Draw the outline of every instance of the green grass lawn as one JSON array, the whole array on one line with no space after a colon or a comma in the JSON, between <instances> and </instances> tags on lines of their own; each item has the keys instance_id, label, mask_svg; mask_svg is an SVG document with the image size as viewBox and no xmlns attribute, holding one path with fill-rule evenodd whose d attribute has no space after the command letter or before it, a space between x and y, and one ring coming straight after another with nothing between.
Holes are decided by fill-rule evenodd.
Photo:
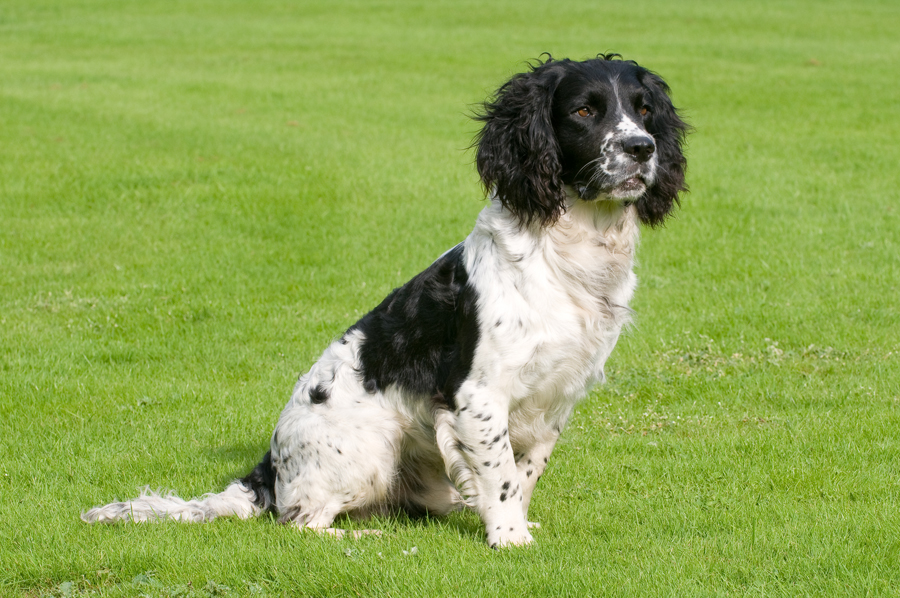
<instances>
[{"instance_id":1,"label":"green grass lawn","mask_svg":"<svg viewBox=\"0 0 900 598\"><path fill-rule=\"evenodd\" d=\"M622 2L317 2L4 0L0 5L0 596L113 596L894 596L900 594L900 8L896 1ZM579 59L614 50L663 74L695 131L689 143L689 193L667 227L645 232L638 269L637 318L608 364L608 382L579 406L536 492L530 515L543 524L532 548L490 551L477 516L466 512L441 520L381 519L367 523L385 535L344 542L284 528L269 518L196 524L85 526L79 512L151 484L191 496L218 489L255 466L295 380L333 337L470 231L483 200L468 147L478 126L467 117L479 102L543 51Z\"/></svg>"}]
</instances>

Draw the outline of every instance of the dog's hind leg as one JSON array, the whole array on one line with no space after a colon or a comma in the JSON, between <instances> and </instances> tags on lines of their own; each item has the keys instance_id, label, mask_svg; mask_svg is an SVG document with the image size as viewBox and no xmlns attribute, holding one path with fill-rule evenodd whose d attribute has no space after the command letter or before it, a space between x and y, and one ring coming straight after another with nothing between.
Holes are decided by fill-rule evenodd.
<instances>
[{"instance_id":1,"label":"dog's hind leg","mask_svg":"<svg viewBox=\"0 0 900 598\"><path fill-rule=\"evenodd\" d=\"M389 444L373 445L367 452L364 446L354 445L353 438L335 438L330 439L334 450L320 450L316 448L301 456L279 455L279 475L275 485L280 521L293 526L339 537L349 534L357 536L362 534L337 529L332 526L335 518L342 514L357 514L371 512L386 501L395 476L396 462ZM313 439L301 444L308 448L318 443ZM321 445L327 442L317 441Z\"/></svg>"},{"instance_id":2,"label":"dog's hind leg","mask_svg":"<svg viewBox=\"0 0 900 598\"><path fill-rule=\"evenodd\" d=\"M302 385L282 414L272 439L271 450L272 461L277 474L275 484L276 503L281 522L337 536L347 535L332 527L334 519L341 514L363 514L375 510L389 500L399 467L402 426L395 412L382 402L380 395L367 393L348 383L341 392L332 391L325 401L312 402L303 396L309 392Z\"/></svg>"},{"instance_id":3,"label":"dog's hind leg","mask_svg":"<svg viewBox=\"0 0 900 598\"><path fill-rule=\"evenodd\" d=\"M338 538L348 537L356 539L366 535L381 535L382 531L373 529L357 530L348 530L332 527L334 520L338 515L347 511L346 505L338 501L329 504L321 508L310 511L301 509L296 511L290 510L281 516L280 521L303 530L309 529L322 535L328 535Z\"/></svg>"}]
</instances>

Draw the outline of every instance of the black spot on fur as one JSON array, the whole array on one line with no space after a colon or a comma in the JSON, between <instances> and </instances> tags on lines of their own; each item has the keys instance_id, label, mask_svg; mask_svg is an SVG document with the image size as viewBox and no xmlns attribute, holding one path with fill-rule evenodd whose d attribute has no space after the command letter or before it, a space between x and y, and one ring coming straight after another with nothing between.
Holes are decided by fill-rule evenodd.
<instances>
[{"instance_id":1,"label":"black spot on fur","mask_svg":"<svg viewBox=\"0 0 900 598\"><path fill-rule=\"evenodd\" d=\"M504 492L500 495L500 501L504 503L507 498L507 494L508 493Z\"/></svg>"},{"instance_id":2,"label":"black spot on fur","mask_svg":"<svg viewBox=\"0 0 900 598\"><path fill-rule=\"evenodd\" d=\"M455 395L463 381L468 377L479 335L475 291L469 283L463 260L463 247L461 243L439 258L427 269L393 292L379 305L351 328L360 330L365 338L360 348L360 374L367 390L373 386L382 389L395 384L410 394L440 398L452 410L456 410Z\"/></svg>"},{"instance_id":3,"label":"black spot on fur","mask_svg":"<svg viewBox=\"0 0 900 598\"><path fill-rule=\"evenodd\" d=\"M327 390L320 385L318 385L310 390L310 399L313 404L321 404L325 402L329 399L329 394Z\"/></svg>"},{"instance_id":4,"label":"black spot on fur","mask_svg":"<svg viewBox=\"0 0 900 598\"><path fill-rule=\"evenodd\" d=\"M276 471L272 464L270 450L264 456L259 464L254 468L252 472L239 480L243 485L254 492L254 504L263 511L274 511L275 507L275 497L274 486L276 478Z\"/></svg>"},{"instance_id":5,"label":"black spot on fur","mask_svg":"<svg viewBox=\"0 0 900 598\"><path fill-rule=\"evenodd\" d=\"M526 477L531 477L532 473L533 475L533 470L527 470L526 475Z\"/></svg>"},{"instance_id":6,"label":"black spot on fur","mask_svg":"<svg viewBox=\"0 0 900 598\"><path fill-rule=\"evenodd\" d=\"M510 482L508 481L506 482L504 482L501 487L502 487L503 490L508 490L510 486Z\"/></svg>"}]
</instances>

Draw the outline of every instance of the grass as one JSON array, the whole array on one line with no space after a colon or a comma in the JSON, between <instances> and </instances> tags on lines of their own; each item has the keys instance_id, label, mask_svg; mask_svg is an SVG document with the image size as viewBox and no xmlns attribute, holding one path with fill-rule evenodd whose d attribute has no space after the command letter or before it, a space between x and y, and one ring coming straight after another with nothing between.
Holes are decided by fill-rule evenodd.
<instances>
[{"instance_id":1,"label":"grass","mask_svg":"<svg viewBox=\"0 0 900 598\"><path fill-rule=\"evenodd\" d=\"M0 595L205 596L210 595L887 596L900 594L900 148L900 92L896 84L900 8L890 2L551 2L149 2L7 0L0 8ZM495 552L485 547L480 522L470 513L435 521L377 520L384 537L340 542L284 528L267 519L206 524L85 526L80 511L151 483L191 496L219 488L257 463L294 380L335 335L468 232L482 203L468 145L476 129L467 112L543 50L577 59L615 50L663 73L696 130L689 145L690 194L666 229L646 232L640 254L637 319L608 364L609 381L579 407L536 493L532 516L543 523L533 548Z\"/></svg>"}]
</instances>

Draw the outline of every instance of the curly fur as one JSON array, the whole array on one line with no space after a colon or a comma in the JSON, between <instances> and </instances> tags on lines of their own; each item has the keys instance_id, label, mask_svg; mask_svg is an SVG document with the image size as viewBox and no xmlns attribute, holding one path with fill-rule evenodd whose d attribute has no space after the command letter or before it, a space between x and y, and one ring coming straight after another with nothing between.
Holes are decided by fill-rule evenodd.
<instances>
[{"instance_id":1,"label":"curly fur","mask_svg":"<svg viewBox=\"0 0 900 598\"><path fill-rule=\"evenodd\" d=\"M477 149L476 164L485 188L496 195L497 199L525 225L535 221L545 226L553 223L566 208L566 187L572 180L565 180L553 120L553 97L561 80L573 69L614 72L624 66L631 69L650 95L652 117L645 128L655 139L660 162L657 183L635 202L642 223L654 226L662 224L677 202L679 193L687 191L685 180L686 161L681 150L689 127L680 117L668 97L670 89L661 77L631 61L615 61L619 54L601 54L594 60L576 63L567 59L557 61L548 55L546 61L532 65L529 72L518 74L500 88L494 98L484 103L482 114L475 118L485 124L476 140Z\"/></svg>"}]
</instances>

